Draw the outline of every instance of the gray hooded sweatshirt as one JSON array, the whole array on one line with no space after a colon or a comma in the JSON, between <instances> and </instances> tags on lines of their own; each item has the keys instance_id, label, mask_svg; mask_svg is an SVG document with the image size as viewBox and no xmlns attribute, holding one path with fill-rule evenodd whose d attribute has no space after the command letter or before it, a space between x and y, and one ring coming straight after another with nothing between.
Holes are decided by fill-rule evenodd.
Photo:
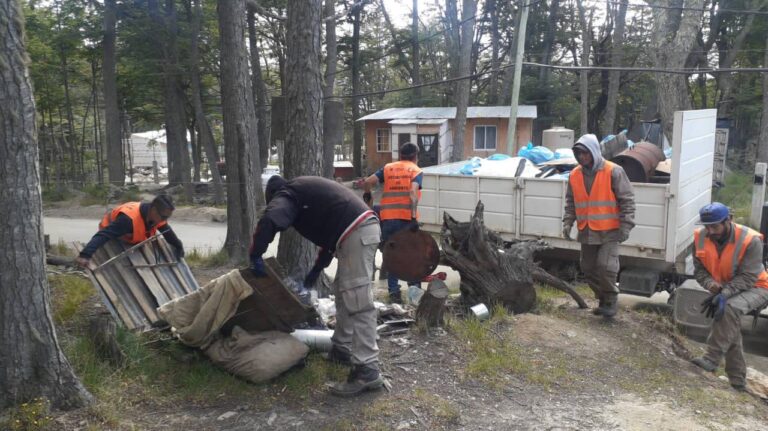
<instances>
[{"instance_id":1,"label":"gray hooded sweatshirt","mask_svg":"<svg viewBox=\"0 0 768 431\"><path fill-rule=\"evenodd\" d=\"M588 227L578 232L577 240L583 244L602 244L620 240L623 233L627 236L635 224L634 220L635 206L633 188L624 170L617 164L612 171L611 179L613 192L616 198L620 213L620 229L605 231L593 231ZM594 161L592 168L588 169L582 166L583 175L586 192L590 193L596 174L604 165L605 161L602 156L598 140L594 134L586 134L581 137L574 146L581 146L590 151ZM566 198L563 221L564 227L570 228L576 220L575 207L571 182L569 182Z\"/></svg>"}]
</instances>

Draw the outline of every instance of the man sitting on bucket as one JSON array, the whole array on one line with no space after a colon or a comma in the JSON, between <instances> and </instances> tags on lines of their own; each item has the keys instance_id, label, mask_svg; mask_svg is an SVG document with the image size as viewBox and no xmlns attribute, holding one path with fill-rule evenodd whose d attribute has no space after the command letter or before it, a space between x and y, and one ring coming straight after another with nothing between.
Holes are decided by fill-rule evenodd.
<instances>
[{"instance_id":1,"label":"man sitting on bucket","mask_svg":"<svg viewBox=\"0 0 768 431\"><path fill-rule=\"evenodd\" d=\"M337 272L332 286L336 305L336 325L328 360L352 367L346 382L336 383L330 386L331 394L339 396L351 396L383 387L384 381L380 375L377 340L377 311L374 305L371 281L375 252L380 241L379 222L374 213L351 189L322 177L304 176L286 180L276 174L267 181L265 196L267 207L256 228L250 248L251 269L258 276L266 275L262 256L277 233L292 227L301 235L320 247L316 263L304 280L304 286L310 288L315 284L323 269L329 265L335 256L338 260Z\"/></svg>"},{"instance_id":2,"label":"man sitting on bucket","mask_svg":"<svg viewBox=\"0 0 768 431\"><path fill-rule=\"evenodd\" d=\"M75 261L80 267L93 269L93 265L90 260L94 253L107 242L112 239L119 239L131 245L139 243L153 236L158 232L162 234L169 244L173 246L178 260L184 256L184 251L182 243L178 238L167 222L175 209L171 195L157 195L151 203L141 202L129 202L119 205L106 213L99 224L99 230L82 250Z\"/></svg>"},{"instance_id":3,"label":"man sitting on bucket","mask_svg":"<svg viewBox=\"0 0 768 431\"><path fill-rule=\"evenodd\" d=\"M762 261L763 251L762 235L748 227L732 222L729 210L723 203L715 202L702 207L699 213L701 228L696 230L694 240L695 251L694 268L696 281L713 295L702 304L714 319L707 341L707 350L704 356L693 359L692 362L707 371L715 371L724 355L725 359L725 371L733 388L740 391L745 391L746 375L746 365L743 354L741 328L741 316L765 305L768 300L768 277Z\"/></svg>"}]
</instances>

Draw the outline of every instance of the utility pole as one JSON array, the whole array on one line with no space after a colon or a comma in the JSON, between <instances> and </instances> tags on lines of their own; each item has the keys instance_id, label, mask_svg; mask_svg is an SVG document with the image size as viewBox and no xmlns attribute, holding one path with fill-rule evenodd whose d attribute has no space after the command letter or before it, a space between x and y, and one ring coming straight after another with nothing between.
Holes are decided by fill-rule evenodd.
<instances>
[{"instance_id":1,"label":"utility pole","mask_svg":"<svg viewBox=\"0 0 768 431\"><path fill-rule=\"evenodd\" d=\"M516 154L516 124L517 120L519 92L525 41L528 12L528 0L521 0L522 4L520 12L520 19L516 31L516 50L510 111L507 135L507 145L508 153L513 156Z\"/></svg>"}]
</instances>

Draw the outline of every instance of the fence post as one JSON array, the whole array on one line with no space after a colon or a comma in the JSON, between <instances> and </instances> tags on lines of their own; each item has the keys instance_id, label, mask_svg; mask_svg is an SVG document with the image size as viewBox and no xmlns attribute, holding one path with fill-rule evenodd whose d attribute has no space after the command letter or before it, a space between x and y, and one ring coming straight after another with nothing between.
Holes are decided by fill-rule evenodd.
<instances>
[{"instance_id":1,"label":"fence post","mask_svg":"<svg viewBox=\"0 0 768 431\"><path fill-rule=\"evenodd\" d=\"M755 164L755 172L754 177L752 198L751 211L749 222L750 226L756 229L759 229L761 225L762 212L765 201L766 181L766 173L768 169L768 164L760 162Z\"/></svg>"}]
</instances>

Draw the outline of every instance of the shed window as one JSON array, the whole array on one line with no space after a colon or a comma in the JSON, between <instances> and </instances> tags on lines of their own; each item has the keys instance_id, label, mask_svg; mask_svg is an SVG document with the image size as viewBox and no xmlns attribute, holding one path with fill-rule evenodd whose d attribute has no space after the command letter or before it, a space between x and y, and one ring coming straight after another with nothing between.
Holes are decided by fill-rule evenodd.
<instances>
[{"instance_id":1,"label":"shed window","mask_svg":"<svg viewBox=\"0 0 768 431\"><path fill-rule=\"evenodd\" d=\"M391 152L391 134L390 129L376 129L376 140L377 152Z\"/></svg>"},{"instance_id":2,"label":"shed window","mask_svg":"<svg viewBox=\"0 0 768 431\"><path fill-rule=\"evenodd\" d=\"M474 150L483 151L496 151L496 126L476 126L474 132Z\"/></svg>"}]
</instances>

